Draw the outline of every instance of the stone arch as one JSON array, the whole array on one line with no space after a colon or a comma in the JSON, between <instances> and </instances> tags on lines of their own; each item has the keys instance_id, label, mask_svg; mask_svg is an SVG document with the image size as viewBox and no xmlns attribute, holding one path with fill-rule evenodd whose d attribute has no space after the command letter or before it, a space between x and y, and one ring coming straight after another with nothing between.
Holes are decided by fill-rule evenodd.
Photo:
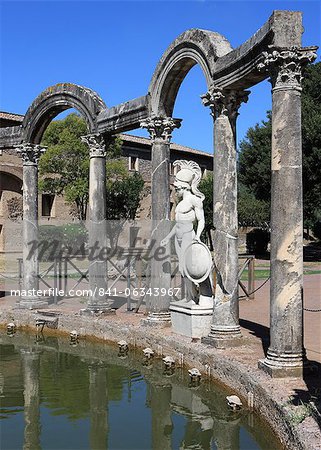
<instances>
[{"instance_id":1,"label":"stone arch","mask_svg":"<svg viewBox=\"0 0 321 450\"><path fill-rule=\"evenodd\" d=\"M50 121L57 115L63 111L70 108L75 108L82 114L86 121L88 126L89 132L92 133L97 131L97 116L102 110L106 109L106 105L97 93L91 89L70 83L60 83L45 89L33 102L29 108L24 118L22 125L23 132L22 134L24 142L39 144L43 134Z\"/></svg>"},{"instance_id":2,"label":"stone arch","mask_svg":"<svg viewBox=\"0 0 321 450\"><path fill-rule=\"evenodd\" d=\"M155 115L160 115L171 116L173 111L176 98L179 89L182 82L189 71L194 65L199 64L204 74L208 88L212 85L215 67L215 63L218 58L230 52L233 49L227 39L218 33L210 31L198 29L190 29L180 35L167 49L160 60L153 75L149 88L150 102L150 114Z\"/></svg>"},{"instance_id":3,"label":"stone arch","mask_svg":"<svg viewBox=\"0 0 321 450\"><path fill-rule=\"evenodd\" d=\"M22 169L20 172L13 167L6 167L0 166L0 177L1 181L0 186L0 251L4 251L4 230L7 229L8 230L6 222L10 216L9 213L9 206L8 202L12 202L15 198L22 198ZM18 203L18 210L20 210L20 203ZM10 224L9 227L10 230Z\"/></svg>"},{"instance_id":4,"label":"stone arch","mask_svg":"<svg viewBox=\"0 0 321 450\"><path fill-rule=\"evenodd\" d=\"M22 168L5 166L6 165L1 165L0 170L1 183L0 184L0 191L10 191L15 192L21 194L22 192Z\"/></svg>"},{"instance_id":5,"label":"stone arch","mask_svg":"<svg viewBox=\"0 0 321 450\"><path fill-rule=\"evenodd\" d=\"M22 194L22 179L17 176L7 172L0 170L0 175L2 179L1 182L1 191L7 191L14 192L20 194Z\"/></svg>"}]
</instances>

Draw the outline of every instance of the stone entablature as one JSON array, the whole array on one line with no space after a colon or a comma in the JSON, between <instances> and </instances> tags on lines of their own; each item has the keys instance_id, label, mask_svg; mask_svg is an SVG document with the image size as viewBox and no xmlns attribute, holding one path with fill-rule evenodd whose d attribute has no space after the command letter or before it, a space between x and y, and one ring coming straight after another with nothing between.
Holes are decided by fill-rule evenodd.
<instances>
[{"instance_id":1,"label":"stone entablature","mask_svg":"<svg viewBox=\"0 0 321 450\"><path fill-rule=\"evenodd\" d=\"M262 62L262 55L272 47L276 47L291 51L294 47L301 49L302 13L287 11L274 11L268 21L247 41L235 49L232 48L226 38L213 31L191 29L181 34L165 51L156 68L149 86L147 95L108 108L97 93L88 88L69 83L62 83L49 87L36 98L28 110L21 126L0 129L0 148L6 147L21 143L22 140L29 142L40 143L42 134L50 121L58 114L66 109L73 107L80 111L87 121L90 133L110 133L114 134L138 128L140 123L152 115L171 117L179 88L185 76L194 65L199 64L204 72L208 89L214 84L221 89L245 90L267 78L269 74L257 66ZM317 47L313 47L308 50L314 52Z\"/></svg>"}]
</instances>

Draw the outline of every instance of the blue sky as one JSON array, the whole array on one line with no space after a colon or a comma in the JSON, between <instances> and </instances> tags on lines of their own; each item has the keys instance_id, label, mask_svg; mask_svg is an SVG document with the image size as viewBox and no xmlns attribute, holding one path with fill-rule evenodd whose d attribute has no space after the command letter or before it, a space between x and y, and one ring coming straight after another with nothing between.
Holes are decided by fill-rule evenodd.
<instances>
[{"instance_id":1,"label":"blue sky","mask_svg":"<svg viewBox=\"0 0 321 450\"><path fill-rule=\"evenodd\" d=\"M180 33L190 28L199 28L213 30L223 34L235 48L246 40L266 22L274 9L302 10L304 24L303 45L320 45L320 2L308 1L170 1L83 1L71 0L50 2L44 1L1 1L1 75L0 86L1 90L0 105L1 110L24 114L35 97L48 86L61 82L72 82L89 87L97 91L109 106L146 94L151 77L159 59L167 47ZM212 120L207 109L202 106L200 97L207 89L200 67L194 67L184 81L179 92L173 116L183 119L182 128L173 132L173 140L185 145L212 152ZM249 127L265 118L265 111L271 107L270 83L265 82L254 87L248 103L241 108L238 123L238 139L242 138ZM138 130L134 134L147 135L146 130Z\"/></svg>"}]
</instances>

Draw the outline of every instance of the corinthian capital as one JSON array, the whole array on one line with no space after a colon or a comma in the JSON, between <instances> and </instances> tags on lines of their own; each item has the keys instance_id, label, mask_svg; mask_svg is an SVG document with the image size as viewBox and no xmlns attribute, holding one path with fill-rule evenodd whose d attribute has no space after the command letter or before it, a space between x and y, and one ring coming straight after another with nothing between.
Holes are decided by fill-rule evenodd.
<instances>
[{"instance_id":1,"label":"corinthian capital","mask_svg":"<svg viewBox=\"0 0 321 450\"><path fill-rule=\"evenodd\" d=\"M316 51L317 47L311 47L301 48L295 47L288 49L272 47L268 51L262 53L262 59L257 67L259 71L268 73L271 77L270 81L274 89L292 89L301 90L302 74L302 68L316 59Z\"/></svg>"},{"instance_id":2,"label":"corinthian capital","mask_svg":"<svg viewBox=\"0 0 321 450\"><path fill-rule=\"evenodd\" d=\"M81 141L86 144L88 145L90 158L97 157L105 157L106 155L106 147L104 139L102 135L100 134L88 134L90 135L81 136Z\"/></svg>"},{"instance_id":3,"label":"corinthian capital","mask_svg":"<svg viewBox=\"0 0 321 450\"><path fill-rule=\"evenodd\" d=\"M212 112L213 117L216 118L222 115L228 116L230 118L234 118L238 115L238 110L242 102L247 102L250 91L240 90L226 89L218 88L213 85L209 88L208 92L201 96L202 101L204 106L210 107Z\"/></svg>"},{"instance_id":4,"label":"corinthian capital","mask_svg":"<svg viewBox=\"0 0 321 450\"><path fill-rule=\"evenodd\" d=\"M162 139L167 142L170 142L171 138L171 134L174 129L181 127L181 119L175 119L170 117L166 117L154 116L155 117L150 117L141 122L140 125L141 128L146 128L150 134L152 140L158 139Z\"/></svg>"},{"instance_id":5,"label":"corinthian capital","mask_svg":"<svg viewBox=\"0 0 321 450\"><path fill-rule=\"evenodd\" d=\"M47 147L42 146L37 144L26 143L22 143L22 144L16 146L17 152L21 156L24 167L25 165L36 166L38 165L39 159L42 153L44 153Z\"/></svg>"}]
</instances>

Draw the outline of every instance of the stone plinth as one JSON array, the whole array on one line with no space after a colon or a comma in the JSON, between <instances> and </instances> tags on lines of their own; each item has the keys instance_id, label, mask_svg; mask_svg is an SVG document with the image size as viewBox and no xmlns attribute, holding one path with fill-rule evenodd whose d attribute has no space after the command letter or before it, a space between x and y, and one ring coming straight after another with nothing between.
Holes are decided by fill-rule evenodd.
<instances>
[{"instance_id":1,"label":"stone plinth","mask_svg":"<svg viewBox=\"0 0 321 450\"><path fill-rule=\"evenodd\" d=\"M213 307L212 301L207 303L209 304L199 305L192 301L188 302L184 300L171 303L170 307L172 327L174 332L191 338L201 338L208 335L210 332L212 319Z\"/></svg>"},{"instance_id":2,"label":"stone plinth","mask_svg":"<svg viewBox=\"0 0 321 450\"><path fill-rule=\"evenodd\" d=\"M304 367L303 363L291 366L284 364L274 365L270 364L269 358L258 360L258 368L262 370L268 374L273 378L295 377L302 378L303 376L303 371Z\"/></svg>"}]
</instances>

